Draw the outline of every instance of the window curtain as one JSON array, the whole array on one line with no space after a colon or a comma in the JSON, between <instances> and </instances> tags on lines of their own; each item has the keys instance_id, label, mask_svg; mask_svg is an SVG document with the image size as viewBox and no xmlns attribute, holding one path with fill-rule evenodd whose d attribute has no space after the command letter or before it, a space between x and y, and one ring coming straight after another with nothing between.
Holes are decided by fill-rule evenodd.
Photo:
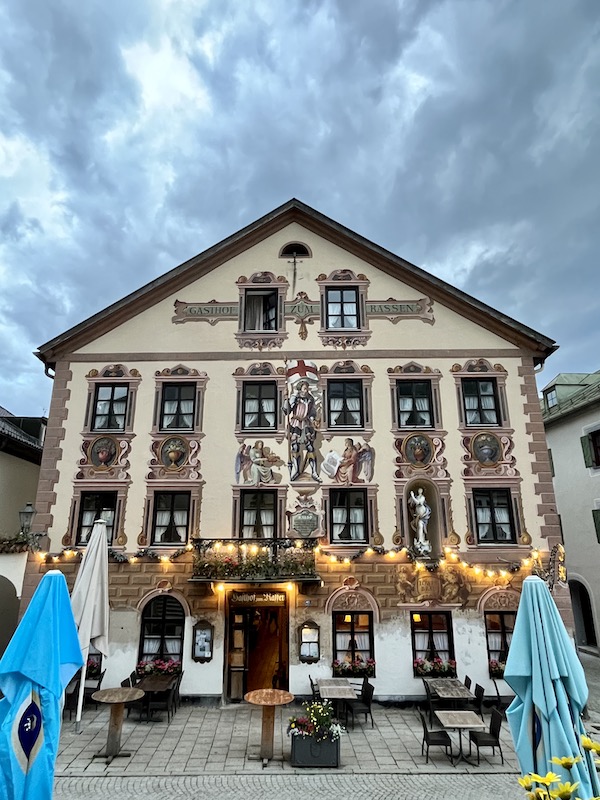
<instances>
[{"instance_id":1,"label":"window curtain","mask_svg":"<svg viewBox=\"0 0 600 800\"><path fill-rule=\"evenodd\" d=\"M259 403L258 399L246 399L245 404L245 427L258 427L258 419Z\"/></svg>"},{"instance_id":2,"label":"window curtain","mask_svg":"<svg viewBox=\"0 0 600 800\"><path fill-rule=\"evenodd\" d=\"M255 295L247 293L245 297L245 326L246 330L263 330L263 299L262 295Z\"/></svg>"},{"instance_id":3,"label":"window curtain","mask_svg":"<svg viewBox=\"0 0 600 800\"><path fill-rule=\"evenodd\" d=\"M181 542L184 543L186 539L187 529L188 514L187 509L185 510L174 511L173 517L174 523Z\"/></svg>"},{"instance_id":4,"label":"window curtain","mask_svg":"<svg viewBox=\"0 0 600 800\"><path fill-rule=\"evenodd\" d=\"M171 637L169 638L165 638L165 648L168 655L172 657L176 656L175 660L179 661L181 652L181 641L180 637Z\"/></svg>"},{"instance_id":5,"label":"window curtain","mask_svg":"<svg viewBox=\"0 0 600 800\"><path fill-rule=\"evenodd\" d=\"M495 406L495 398L493 394L491 395L484 395L481 397L482 415L482 422L494 424L497 422L497 416Z\"/></svg>"},{"instance_id":6,"label":"window curtain","mask_svg":"<svg viewBox=\"0 0 600 800\"><path fill-rule=\"evenodd\" d=\"M273 509L262 509L260 512L260 518L262 529L262 535L266 538L274 538L274 524L275 518Z\"/></svg>"},{"instance_id":7,"label":"window curtain","mask_svg":"<svg viewBox=\"0 0 600 800\"><path fill-rule=\"evenodd\" d=\"M337 420L338 420L343 409L343 398L331 397L329 398L330 418L330 423L332 426L337 424Z\"/></svg>"},{"instance_id":8,"label":"window curtain","mask_svg":"<svg viewBox=\"0 0 600 800\"><path fill-rule=\"evenodd\" d=\"M479 410L478 398L475 396L465 396L465 404L467 420L467 424L477 424L481 422Z\"/></svg>"},{"instance_id":9,"label":"window curtain","mask_svg":"<svg viewBox=\"0 0 600 800\"><path fill-rule=\"evenodd\" d=\"M162 537L163 537L169 524L171 515L170 511L157 511L156 515L155 532L155 541L158 542L162 541Z\"/></svg>"},{"instance_id":10,"label":"window curtain","mask_svg":"<svg viewBox=\"0 0 600 800\"><path fill-rule=\"evenodd\" d=\"M143 644L143 656L151 656L155 655L159 652L160 646L160 637L155 637L145 636Z\"/></svg>"},{"instance_id":11,"label":"window curtain","mask_svg":"<svg viewBox=\"0 0 600 800\"><path fill-rule=\"evenodd\" d=\"M180 404L180 408L181 420L182 427L189 428L193 428L193 411L194 403L193 399L188 399L186 400L181 400Z\"/></svg>"},{"instance_id":12,"label":"window curtain","mask_svg":"<svg viewBox=\"0 0 600 800\"><path fill-rule=\"evenodd\" d=\"M334 541L339 540L346 526L348 516L346 507L342 507L338 508L333 508L332 512L333 530L332 532Z\"/></svg>"},{"instance_id":13,"label":"window curtain","mask_svg":"<svg viewBox=\"0 0 600 800\"><path fill-rule=\"evenodd\" d=\"M328 328L337 328L342 327L341 315L342 311L342 304L337 302L331 302L331 300L328 304Z\"/></svg>"},{"instance_id":14,"label":"window curtain","mask_svg":"<svg viewBox=\"0 0 600 800\"><path fill-rule=\"evenodd\" d=\"M343 311L344 317L345 327L357 328L357 323L356 302L351 302L343 304Z\"/></svg>"},{"instance_id":15,"label":"window curtain","mask_svg":"<svg viewBox=\"0 0 600 800\"><path fill-rule=\"evenodd\" d=\"M360 396L355 398L347 398L347 407L353 424L359 425L361 420L360 419L360 405L361 407Z\"/></svg>"},{"instance_id":16,"label":"window curtain","mask_svg":"<svg viewBox=\"0 0 600 800\"><path fill-rule=\"evenodd\" d=\"M368 632L356 632L355 637L356 647L357 651L360 651L363 658L369 657L370 650L369 645L369 636Z\"/></svg>"},{"instance_id":17,"label":"window curtain","mask_svg":"<svg viewBox=\"0 0 600 800\"><path fill-rule=\"evenodd\" d=\"M490 654L490 658L497 660L502 650L502 636L500 633L492 632L488 632L488 645Z\"/></svg>"},{"instance_id":18,"label":"window curtain","mask_svg":"<svg viewBox=\"0 0 600 800\"><path fill-rule=\"evenodd\" d=\"M426 658L428 654L429 646L429 636L428 632L424 631L415 631L414 635L415 647L415 658Z\"/></svg>"},{"instance_id":19,"label":"window curtain","mask_svg":"<svg viewBox=\"0 0 600 800\"><path fill-rule=\"evenodd\" d=\"M350 538L354 540L365 541L364 508L350 508Z\"/></svg>"},{"instance_id":20,"label":"window curtain","mask_svg":"<svg viewBox=\"0 0 600 800\"><path fill-rule=\"evenodd\" d=\"M164 406L163 427L168 428L173 424L177 410L177 400L168 400L164 402Z\"/></svg>"},{"instance_id":21,"label":"window curtain","mask_svg":"<svg viewBox=\"0 0 600 800\"><path fill-rule=\"evenodd\" d=\"M449 651L448 632L433 631L433 644L436 651L439 657L446 660L449 656Z\"/></svg>"},{"instance_id":22,"label":"window curtain","mask_svg":"<svg viewBox=\"0 0 600 800\"><path fill-rule=\"evenodd\" d=\"M266 420L268 427L275 427L275 399L262 399L262 410Z\"/></svg>"},{"instance_id":23,"label":"window curtain","mask_svg":"<svg viewBox=\"0 0 600 800\"><path fill-rule=\"evenodd\" d=\"M243 538L255 538L257 534L255 526L257 515L256 509L246 509L243 513L243 527L242 534Z\"/></svg>"},{"instance_id":24,"label":"window curtain","mask_svg":"<svg viewBox=\"0 0 600 800\"><path fill-rule=\"evenodd\" d=\"M492 538L491 519L491 509L487 507L477 507L476 511L478 530L479 539L488 539Z\"/></svg>"},{"instance_id":25,"label":"window curtain","mask_svg":"<svg viewBox=\"0 0 600 800\"><path fill-rule=\"evenodd\" d=\"M95 428L104 428L108 427L108 415L110 407L110 401L106 400L98 400L96 405Z\"/></svg>"},{"instance_id":26,"label":"window curtain","mask_svg":"<svg viewBox=\"0 0 600 800\"><path fill-rule=\"evenodd\" d=\"M496 534L498 539L503 540L510 540L511 538L510 518L508 509L501 507L495 507L494 511L494 515L496 523Z\"/></svg>"}]
</instances>

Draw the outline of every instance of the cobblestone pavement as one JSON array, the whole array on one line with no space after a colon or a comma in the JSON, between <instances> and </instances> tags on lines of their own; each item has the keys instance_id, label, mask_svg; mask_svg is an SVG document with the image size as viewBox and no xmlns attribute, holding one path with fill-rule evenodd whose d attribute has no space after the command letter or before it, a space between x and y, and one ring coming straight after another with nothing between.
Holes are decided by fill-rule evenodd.
<instances>
[{"instance_id":1,"label":"cobblestone pavement","mask_svg":"<svg viewBox=\"0 0 600 800\"><path fill-rule=\"evenodd\" d=\"M287 718L301 709L293 705L276 710L273 760L264 769L257 757L261 731L261 709L244 704L219 708L184 702L169 725L164 718L140 723L135 712L123 722L122 749L131 752L131 758L117 758L108 767L103 760L91 758L106 745L109 711L105 708L85 708L81 734L76 734L74 723L65 719L57 761L54 800L80 800L146 798L175 800L219 795L219 800L271 800L306 794L326 793L327 800L346 799L356 793L367 798L394 797L442 800L458 797L462 800L522 800L523 794L517 783L518 766L507 725L503 725L501 738L505 763L489 749L481 750L481 766L451 765L441 748L431 748L429 765L421 754L422 728L415 710L373 704L375 727L359 723L342 737L340 769L296 770L289 762L290 740L286 734ZM582 654L590 691L588 730L594 737L600 737L600 658ZM457 734L452 734L456 746Z\"/></svg>"}]
</instances>

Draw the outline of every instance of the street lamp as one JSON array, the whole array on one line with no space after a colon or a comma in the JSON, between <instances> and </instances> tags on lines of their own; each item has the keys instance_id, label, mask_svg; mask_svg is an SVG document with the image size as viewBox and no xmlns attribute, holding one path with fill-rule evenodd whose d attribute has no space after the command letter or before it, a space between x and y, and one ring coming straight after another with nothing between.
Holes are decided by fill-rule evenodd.
<instances>
[{"instance_id":1,"label":"street lamp","mask_svg":"<svg viewBox=\"0 0 600 800\"><path fill-rule=\"evenodd\" d=\"M31 502L27 502L25 507L19 511L19 517L21 533L26 536L28 536L30 532L33 520L37 512Z\"/></svg>"}]
</instances>

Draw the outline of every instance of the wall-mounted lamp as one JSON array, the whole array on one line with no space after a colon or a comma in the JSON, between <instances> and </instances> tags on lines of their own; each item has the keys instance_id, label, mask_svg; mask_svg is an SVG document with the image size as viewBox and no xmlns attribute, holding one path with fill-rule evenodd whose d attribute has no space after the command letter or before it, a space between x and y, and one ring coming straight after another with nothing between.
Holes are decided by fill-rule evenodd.
<instances>
[{"instance_id":1,"label":"wall-mounted lamp","mask_svg":"<svg viewBox=\"0 0 600 800\"><path fill-rule=\"evenodd\" d=\"M27 502L25 507L18 512L19 516L20 528L22 534L26 536L29 535L34 518L37 513L31 502Z\"/></svg>"}]
</instances>

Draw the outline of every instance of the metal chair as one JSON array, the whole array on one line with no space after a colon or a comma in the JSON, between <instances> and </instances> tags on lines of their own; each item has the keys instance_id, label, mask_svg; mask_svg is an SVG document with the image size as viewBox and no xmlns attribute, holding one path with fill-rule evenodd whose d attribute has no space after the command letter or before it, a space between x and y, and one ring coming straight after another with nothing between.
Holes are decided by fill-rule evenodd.
<instances>
[{"instance_id":1,"label":"metal chair","mask_svg":"<svg viewBox=\"0 0 600 800\"><path fill-rule=\"evenodd\" d=\"M69 720L72 720L72 712L77 710L80 687L80 677L76 680L71 682L67 687L65 691L65 700L63 708L63 712L67 710L69 711Z\"/></svg>"},{"instance_id":2,"label":"metal chair","mask_svg":"<svg viewBox=\"0 0 600 800\"><path fill-rule=\"evenodd\" d=\"M423 727L423 736L421 754L423 755L426 746L426 764L428 763L429 757L429 749L431 745L445 747L446 755L452 763L452 743L448 732L444 730L430 730L427 726L427 724L422 712L418 711L419 716Z\"/></svg>"},{"instance_id":3,"label":"metal chair","mask_svg":"<svg viewBox=\"0 0 600 800\"><path fill-rule=\"evenodd\" d=\"M313 702L317 702L321 700L320 694L317 683L316 683L309 674L309 679L311 687L312 696Z\"/></svg>"},{"instance_id":4,"label":"metal chair","mask_svg":"<svg viewBox=\"0 0 600 800\"><path fill-rule=\"evenodd\" d=\"M161 692L152 692L149 701L146 705L147 720L149 720L153 712L163 710L167 712L167 720L169 724L175 712L175 694L177 685L176 682L167 691ZM140 720L141 722L142 711L140 711Z\"/></svg>"},{"instance_id":5,"label":"metal chair","mask_svg":"<svg viewBox=\"0 0 600 800\"><path fill-rule=\"evenodd\" d=\"M352 717L352 729L354 729L354 720L355 714L365 714L365 725L367 721L367 714L371 719L371 726L374 727L374 722L371 708L374 691L374 686L367 681L363 682L363 687L361 692L356 700L345 700L346 720L349 712Z\"/></svg>"},{"instance_id":6,"label":"metal chair","mask_svg":"<svg viewBox=\"0 0 600 800\"><path fill-rule=\"evenodd\" d=\"M492 747L492 752L495 756L495 748L498 747L501 757L501 763L504 764L503 754L500 742L500 733L503 717L499 709L493 708L491 713L491 717L489 731L469 731L469 754L471 756L472 744L475 744L477 751L477 764L480 765L480 747Z\"/></svg>"},{"instance_id":7,"label":"metal chair","mask_svg":"<svg viewBox=\"0 0 600 800\"><path fill-rule=\"evenodd\" d=\"M463 682L465 687L470 690L471 688L472 682L471 678L467 675L466 674Z\"/></svg>"},{"instance_id":8,"label":"metal chair","mask_svg":"<svg viewBox=\"0 0 600 800\"><path fill-rule=\"evenodd\" d=\"M474 704L476 713L483 718L483 707L485 694L485 690L480 684L476 683L474 692L475 698Z\"/></svg>"},{"instance_id":9,"label":"metal chair","mask_svg":"<svg viewBox=\"0 0 600 800\"><path fill-rule=\"evenodd\" d=\"M85 682L84 691L84 703L93 702L95 705L96 710L99 706L92 698L93 693L99 690L101 686L106 670L103 670L97 679L91 678L87 678Z\"/></svg>"}]
</instances>

